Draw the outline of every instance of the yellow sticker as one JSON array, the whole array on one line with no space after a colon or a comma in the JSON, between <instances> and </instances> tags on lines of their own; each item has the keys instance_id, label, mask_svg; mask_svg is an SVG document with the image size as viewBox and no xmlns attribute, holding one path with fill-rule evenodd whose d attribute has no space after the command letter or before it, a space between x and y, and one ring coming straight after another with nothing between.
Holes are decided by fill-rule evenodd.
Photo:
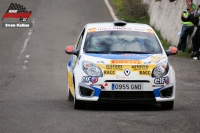
<instances>
[{"instance_id":1,"label":"yellow sticker","mask_svg":"<svg viewBox=\"0 0 200 133\"><path fill-rule=\"evenodd\" d=\"M132 65L131 70L134 71L147 70L151 70L157 65L154 64L150 64L152 65Z\"/></svg>"},{"instance_id":2,"label":"yellow sticker","mask_svg":"<svg viewBox=\"0 0 200 133\"><path fill-rule=\"evenodd\" d=\"M123 70L123 66L121 65L106 65L106 69L115 70Z\"/></svg>"},{"instance_id":3,"label":"yellow sticker","mask_svg":"<svg viewBox=\"0 0 200 133\"><path fill-rule=\"evenodd\" d=\"M156 64L140 65L119 65L103 64L98 64L98 66L102 69L104 76L112 76L116 75L119 79L124 79L122 78L126 79L125 78L120 76L121 75L117 75L117 72L124 72L125 69L129 69L132 72L138 73L141 76L151 76L153 68L154 69L156 65Z\"/></svg>"},{"instance_id":4,"label":"yellow sticker","mask_svg":"<svg viewBox=\"0 0 200 133\"><path fill-rule=\"evenodd\" d=\"M156 63L162 59L165 58L164 56L160 55L155 55L150 57L151 62Z\"/></svg>"},{"instance_id":5,"label":"yellow sticker","mask_svg":"<svg viewBox=\"0 0 200 133\"><path fill-rule=\"evenodd\" d=\"M116 71L114 70L105 70L104 69L103 74L108 76L109 75L115 75L116 73Z\"/></svg>"},{"instance_id":6,"label":"yellow sticker","mask_svg":"<svg viewBox=\"0 0 200 133\"><path fill-rule=\"evenodd\" d=\"M139 75L142 76L150 76L151 75L151 71L139 71Z\"/></svg>"},{"instance_id":7,"label":"yellow sticker","mask_svg":"<svg viewBox=\"0 0 200 133\"><path fill-rule=\"evenodd\" d=\"M132 65L132 70L136 70L134 71L139 70L148 70L149 69L149 65Z\"/></svg>"},{"instance_id":8,"label":"yellow sticker","mask_svg":"<svg viewBox=\"0 0 200 133\"><path fill-rule=\"evenodd\" d=\"M92 29L88 29L88 32L96 32L98 30L95 28L90 28Z\"/></svg>"},{"instance_id":9,"label":"yellow sticker","mask_svg":"<svg viewBox=\"0 0 200 133\"><path fill-rule=\"evenodd\" d=\"M147 29L146 32L149 33L153 33L155 32L151 29Z\"/></svg>"}]
</instances>

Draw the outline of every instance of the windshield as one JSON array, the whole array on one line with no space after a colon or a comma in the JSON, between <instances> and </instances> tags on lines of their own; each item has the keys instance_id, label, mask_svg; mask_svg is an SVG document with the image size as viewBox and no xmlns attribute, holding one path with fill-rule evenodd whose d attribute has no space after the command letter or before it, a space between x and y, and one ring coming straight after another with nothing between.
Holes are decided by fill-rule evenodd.
<instances>
[{"instance_id":1,"label":"windshield","mask_svg":"<svg viewBox=\"0 0 200 133\"><path fill-rule=\"evenodd\" d=\"M129 53L148 54L155 54L162 53L162 50L160 45L157 39L153 33L140 32L136 31L100 31L98 32L89 32L86 37L86 40L84 46L84 52L89 53Z\"/></svg>"}]
</instances>

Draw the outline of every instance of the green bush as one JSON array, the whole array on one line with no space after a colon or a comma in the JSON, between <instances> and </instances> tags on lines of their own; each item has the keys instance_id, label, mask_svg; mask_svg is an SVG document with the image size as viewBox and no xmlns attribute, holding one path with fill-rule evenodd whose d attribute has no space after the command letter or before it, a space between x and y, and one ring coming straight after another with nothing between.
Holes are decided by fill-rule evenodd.
<instances>
[{"instance_id":1,"label":"green bush","mask_svg":"<svg viewBox=\"0 0 200 133\"><path fill-rule=\"evenodd\" d=\"M130 16L135 16L133 17L139 18L147 16L148 12L148 5L143 3L141 0L123 0L122 5L123 3L123 11L125 15Z\"/></svg>"},{"instance_id":2,"label":"green bush","mask_svg":"<svg viewBox=\"0 0 200 133\"><path fill-rule=\"evenodd\" d=\"M143 1L139 0L110 0L110 1L114 8L117 16L119 16L121 20L123 20L129 22L138 23L142 23L149 24L148 7L148 5L141 2Z\"/></svg>"}]
</instances>

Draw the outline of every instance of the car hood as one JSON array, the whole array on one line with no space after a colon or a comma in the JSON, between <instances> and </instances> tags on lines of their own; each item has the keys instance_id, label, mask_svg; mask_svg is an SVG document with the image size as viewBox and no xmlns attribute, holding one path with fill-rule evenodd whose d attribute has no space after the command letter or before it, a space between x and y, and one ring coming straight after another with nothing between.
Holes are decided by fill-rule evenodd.
<instances>
[{"instance_id":1,"label":"car hood","mask_svg":"<svg viewBox=\"0 0 200 133\"><path fill-rule=\"evenodd\" d=\"M79 57L79 59L92 62L92 63L97 64L122 64L126 65L143 64L156 64L162 60L167 60L167 56L163 54L98 54L88 53L84 53L83 55Z\"/></svg>"}]
</instances>

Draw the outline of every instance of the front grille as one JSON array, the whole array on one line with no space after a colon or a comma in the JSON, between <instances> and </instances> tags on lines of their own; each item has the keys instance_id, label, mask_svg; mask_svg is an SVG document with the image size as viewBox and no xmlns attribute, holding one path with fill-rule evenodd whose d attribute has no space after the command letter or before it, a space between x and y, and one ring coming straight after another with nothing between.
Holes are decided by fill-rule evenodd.
<instances>
[{"instance_id":1,"label":"front grille","mask_svg":"<svg viewBox=\"0 0 200 133\"><path fill-rule=\"evenodd\" d=\"M142 100L155 99L155 97L153 91L101 91L100 95L99 100Z\"/></svg>"}]
</instances>

